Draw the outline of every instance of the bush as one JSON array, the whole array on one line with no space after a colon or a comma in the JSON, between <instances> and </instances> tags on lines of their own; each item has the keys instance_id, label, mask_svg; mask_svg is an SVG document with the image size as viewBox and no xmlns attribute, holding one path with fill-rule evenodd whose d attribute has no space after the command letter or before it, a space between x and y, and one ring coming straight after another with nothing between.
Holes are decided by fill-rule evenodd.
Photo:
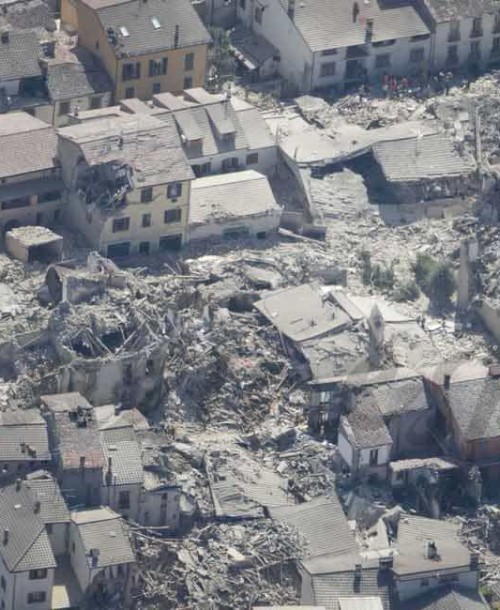
<instances>
[{"instance_id":1,"label":"bush","mask_svg":"<svg viewBox=\"0 0 500 610\"><path fill-rule=\"evenodd\" d=\"M364 285L370 284L372 280L372 270L371 257L370 253L366 250L362 250L360 253L360 258L362 274L362 281Z\"/></svg>"},{"instance_id":2,"label":"bush","mask_svg":"<svg viewBox=\"0 0 500 610\"><path fill-rule=\"evenodd\" d=\"M453 271L449 263L444 262L439 264L438 264L429 277L427 284L427 293L432 302L440 309L443 309L449 307L452 295L454 294L456 287L456 283Z\"/></svg>"},{"instance_id":3,"label":"bush","mask_svg":"<svg viewBox=\"0 0 500 610\"><path fill-rule=\"evenodd\" d=\"M393 299L399 302L408 301L413 301L417 300L420 295L420 290L415 280L411 280L399 286L394 290Z\"/></svg>"},{"instance_id":4,"label":"bush","mask_svg":"<svg viewBox=\"0 0 500 610\"><path fill-rule=\"evenodd\" d=\"M415 275L416 282L424 292L427 292L429 280L432 274L435 270L438 264L430 255L424 254L418 254L416 258L416 262L412 265L412 269Z\"/></svg>"},{"instance_id":5,"label":"bush","mask_svg":"<svg viewBox=\"0 0 500 610\"><path fill-rule=\"evenodd\" d=\"M375 264L372 269L372 277L371 281L374 286L382 290L389 290L394 287L395 279L395 275L393 269L390 267L384 267L378 264Z\"/></svg>"}]
</instances>

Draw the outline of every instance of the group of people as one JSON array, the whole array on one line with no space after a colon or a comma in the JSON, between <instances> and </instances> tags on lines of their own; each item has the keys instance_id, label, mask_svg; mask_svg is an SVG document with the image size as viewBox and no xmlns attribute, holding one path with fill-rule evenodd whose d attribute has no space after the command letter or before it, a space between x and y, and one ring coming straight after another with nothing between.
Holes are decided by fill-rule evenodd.
<instances>
[{"instance_id":1,"label":"group of people","mask_svg":"<svg viewBox=\"0 0 500 610\"><path fill-rule=\"evenodd\" d=\"M454 75L451 71L445 72L442 71L434 75L430 75L426 77L408 77L404 76L400 77L388 74L384 74L380 83L383 95L387 98L393 98L404 97L412 95L418 98L427 98L434 94L449 94L451 87L454 82ZM370 95L372 85L365 81L359 88L358 91L360 102ZM468 90L471 82L469 77L462 82L463 87Z\"/></svg>"}]
</instances>

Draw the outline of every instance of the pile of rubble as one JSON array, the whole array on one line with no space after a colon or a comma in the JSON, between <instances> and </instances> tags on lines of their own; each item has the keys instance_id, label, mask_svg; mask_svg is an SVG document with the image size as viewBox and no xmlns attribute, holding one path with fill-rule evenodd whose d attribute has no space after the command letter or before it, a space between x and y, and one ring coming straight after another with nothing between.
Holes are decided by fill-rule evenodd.
<instances>
[{"instance_id":1,"label":"pile of rubble","mask_svg":"<svg viewBox=\"0 0 500 610\"><path fill-rule=\"evenodd\" d=\"M231 610L235 608L247 608L257 605L273 606L298 603L294 581L293 560L303 555L303 541L287 526L267 520L257 520L235 524L214 523L194 528L189 537L183 540L155 539L150 533L140 530L133 532L140 563L139 575L140 593L136 593L136 608L156 608L164 610L184 608L215 608Z\"/></svg>"}]
</instances>

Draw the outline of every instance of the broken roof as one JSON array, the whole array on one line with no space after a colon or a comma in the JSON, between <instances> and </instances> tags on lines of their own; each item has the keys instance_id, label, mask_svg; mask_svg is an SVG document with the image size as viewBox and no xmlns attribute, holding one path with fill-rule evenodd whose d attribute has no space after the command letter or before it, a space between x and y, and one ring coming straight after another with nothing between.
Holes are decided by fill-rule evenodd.
<instances>
[{"instance_id":1,"label":"broken roof","mask_svg":"<svg viewBox=\"0 0 500 610\"><path fill-rule=\"evenodd\" d=\"M35 512L33 499L24 486L17 484L5 487L0 492L0 511L3 530L8 532L7 542L1 541L0 548L0 554L9 572L16 572L48 568L55 568L56 564L48 536L45 530L45 525L40 515Z\"/></svg>"},{"instance_id":2,"label":"broken roof","mask_svg":"<svg viewBox=\"0 0 500 610\"><path fill-rule=\"evenodd\" d=\"M213 458L205 458L210 488L216 516L221 517L255 518L264 516L264 507L275 507L289 504L292 501L288 494L288 481L277 473L255 461L248 453L240 452Z\"/></svg>"},{"instance_id":3,"label":"broken roof","mask_svg":"<svg viewBox=\"0 0 500 610\"><path fill-rule=\"evenodd\" d=\"M7 232L7 235L14 239L25 247L29 247L45 245L57 241L62 241L63 237L55 233L48 228L43 226L23 226L14 228Z\"/></svg>"},{"instance_id":4,"label":"broken roof","mask_svg":"<svg viewBox=\"0 0 500 610\"><path fill-rule=\"evenodd\" d=\"M117 57L132 57L177 48L183 48L203 44L208 44L212 41L209 34L191 3L180 0L150 0L146 3L141 0L115 3L107 6L94 6L104 32L114 32L116 44L109 43ZM95 2L86 2L91 7Z\"/></svg>"},{"instance_id":5,"label":"broken roof","mask_svg":"<svg viewBox=\"0 0 500 610\"><path fill-rule=\"evenodd\" d=\"M101 429L99 434L104 455L109 467L111 463L111 484L116 485L121 485L138 484L142 483L144 478L140 447L136 437L134 428L130 425L105 429ZM106 473L102 478L107 481Z\"/></svg>"},{"instance_id":6,"label":"broken roof","mask_svg":"<svg viewBox=\"0 0 500 610\"><path fill-rule=\"evenodd\" d=\"M41 77L42 73L40 62L42 55L41 47L35 33L27 30L10 30L2 33L2 39L0 42L0 81L14 80L18 80L22 78Z\"/></svg>"},{"instance_id":7,"label":"broken roof","mask_svg":"<svg viewBox=\"0 0 500 610\"><path fill-rule=\"evenodd\" d=\"M108 566L131 563L135 562L135 557L129 541L127 530L124 520L119 515L108 508L104 507L82 511L73 512L70 519L77 527L86 556L90 556L91 549L98 549L97 563L91 567L95 568L102 568Z\"/></svg>"},{"instance_id":8,"label":"broken roof","mask_svg":"<svg viewBox=\"0 0 500 610\"><path fill-rule=\"evenodd\" d=\"M23 481L22 484L33 500L34 505L36 501L40 503L40 509L38 514L44 523L56 523L69 522L70 514L65 501L61 493L59 486L50 474L38 471L27 476L27 480Z\"/></svg>"},{"instance_id":9,"label":"broken roof","mask_svg":"<svg viewBox=\"0 0 500 610\"><path fill-rule=\"evenodd\" d=\"M133 178L137 187L142 187L192 179L194 175L181 148L179 138L172 120L162 121L150 116L142 114L124 115L103 120L95 120L59 129L59 135L77 145L83 154L88 165L92 166L113 162L127 164L134 170Z\"/></svg>"},{"instance_id":10,"label":"broken roof","mask_svg":"<svg viewBox=\"0 0 500 610\"><path fill-rule=\"evenodd\" d=\"M430 406L427 389L422 379L418 377L378 384L370 386L370 398L378 408L383 416L413 411L419 411L428 410Z\"/></svg>"},{"instance_id":11,"label":"broken roof","mask_svg":"<svg viewBox=\"0 0 500 610\"><path fill-rule=\"evenodd\" d=\"M486 377L486 378L460 382L451 384L447 392L447 400L450 410L464 440L476 440L486 438L500 437L500 378Z\"/></svg>"},{"instance_id":12,"label":"broken roof","mask_svg":"<svg viewBox=\"0 0 500 610\"><path fill-rule=\"evenodd\" d=\"M368 397L368 399L359 401L354 411L348 415L341 418L341 425L345 433L350 444L358 448L374 448L386 445L392 445L392 439L386 426L379 410Z\"/></svg>"},{"instance_id":13,"label":"broken roof","mask_svg":"<svg viewBox=\"0 0 500 610\"><path fill-rule=\"evenodd\" d=\"M51 458L49 448L48 436L46 423L36 409L30 409L25 411L7 412L2 413L0 420L0 461L23 461L30 462L34 460L41 461L50 461Z\"/></svg>"},{"instance_id":14,"label":"broken roof","mask_svg":"<svg viewBox=\"0 0 500 610\"><path fill-rule=\"evenodd\" d=\"M48 424L55 427L55 442L61 464L64 469L89 468L103 468L105 464L104 456L98 433L98 427L93 408L88 401L76 392L67 394L42 396L41 400L52 414Z\"/></svg>"},{"instance_id":15,"label":"broken roof","mask_svg":"<svg viewBox=\"0 0 500 610\"><path fill-rule=\"evenodd\" d=\"M456 523L410 515L405 515L399 520L397 540L398 552L394 557L393 571L396 576L403 576L413 574L429 573L434 574L470 565L470 551L461 542L459 536L460 527ZM434 542L437 550L437 558L428 558L425 547L428 542Z\"/></svg>"},{"instance_id":16,"label":"broken roof","mask_svg":"<svg viewBox=\"0 0 500 610\"><path fill-rule=\"evenodd\" d=\"M309 284L304 284L300 286L288 288L270 293L259 300L254 305L279 331L294 341L299 342L342 330L348 325L351 319L344 310L337 306L328 298L328 294L322 295L319 289Z\"/></svg>"},{"instance_id":17,"label":"broken roof","mask_svg":"<svg viewBox=\"0 0 500 610\"><path fill-rule=\"evenodd\" d=\"M419 136L390 142L378 142L373 147L374 157L379 164L386 179L390 182L405 182L442 177L450 177L468 175L473 171L475 166L471 158L460 155L450 139L440 134Z\"/></svg>"},{"instance_id":18,"label":"broken roof","mask_svg":"<svg viewBox=\"0 0 500 610\"><path fill-rule=\"evenodd\" d=\"M365 44L367 39L367 19L373 20L373 29L372 42L380 42L395 39L407 38L431 33L421 17L412 5L408 2L403 1L395 5L381 0L359 3L360 10L357 19L353 20L353 3L349 0L306 0L308 1L296 3L293 22L309 47L314 52L334 48L338 48ZM285 0L281 0L284 10L288 10L288 4Z\"/></svg>"},{"instance_id":19,"label":"broken roof","mask_svg":"<svg viewBox=\"0 0 500 610\"><path fill-rule=\"evenodd\" d=\"M45 170L50 170L58 167L57 156L57 137L53 127L23 112L14 113L0 114L0 149L9 151L8 155L4 154L0 155L0 178L20 175Z\"/></svg>"},{"instance_id":20,"label":"broken roof","mask_svg":"<svg viewBox=\"0 0 500 610\"><path fill-rule=\"evenodd\" d=\"M356 552L358 548L353 533L350 528L339 500L334 492L327 497L319 497L307 502L296 505L273 508L269 511L271 518L294 528L305 538L308 558L329 554L341 555Z\"/></svg>"},{"instance_id":21,"label":"broken roof","mask_svg":"<svg viewBox=\"0 0 500 610\"><path fill-rule=\"evenodd\" d=\"M479 17L489 13L497 13L500 9L500 4L499 0L424 0L426 5L434 19L438 22L446 22L461 18L470 18Z\"/></svg>"},{"instance_id":22,"label":"broken roof","mask_svg":"<svg viewBox=\"0 0 500 610\"><path fill-rule=\"evenodd\" d=\"M191 188L191 197L189 213L189 225L205 224L211 222L220 223L248 216L255 216L275 214L281 214L281 207L277 204L267 177L253 170L200 178L194 181Z\"/></svg>"},{"instance_id":23,"label":"broken roof","mask_svg":"<svg viewBox=\"0 0 500 610\"><path fill-rule=\"evenodd\" d=\"M265 61L274 57L279 58L280 54L278 50L268 41L258 34L248 29L242 25L238 25L230 31L230 35L231 47L237 58L250 70L258 69Z\"/></svg>"},{"instance_id":24,"label":"broken roof","mask_svg":"<svg viewBox=\"0 0 500 610\"><path fill-rule=\"evenodd\" d=\"M50 63L47 68L47 86L50 97L53 101L71 100L79 97L83 97L113 91L113 84L103 65L95 58L78 61L74 61Z\"/></svg>"}]
</instances>

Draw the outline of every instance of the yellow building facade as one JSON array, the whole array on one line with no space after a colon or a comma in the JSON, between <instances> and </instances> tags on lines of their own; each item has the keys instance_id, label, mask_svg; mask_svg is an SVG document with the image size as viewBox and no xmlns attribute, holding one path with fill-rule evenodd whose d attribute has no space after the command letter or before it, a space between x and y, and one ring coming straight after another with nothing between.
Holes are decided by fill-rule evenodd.
<instances>
[{"instance_id":1,"label":"yellow building facade","mask_svg":"<svg viewBox=\"0 0 500 610\"><path fill-rule=\"evenodd\" d=\"M77 31L79 44L100 58L113 82L115 102L125 98L149 99L156 94L166 92L179 92L188 88L205 86L210 37L196 14L178 15L171 19L168 14L169 4L161 0L135 0L123 4L136 6L139 19L132 19L121 5L96 8L98 3L92 2L92 6L84 0L61 0L61 20L67 28ZM189 2L181 10L196 13ZM115 16L112 10L116 8L124 14ZM147 42L149 35L152 39L148 49ZM179 22L172 24L172 19ZM146 31L151 25L151 32ZM137 26L137 34L133 31ZM154 24L160 24L156 29Z\"/></svg>"}]
</instances>

